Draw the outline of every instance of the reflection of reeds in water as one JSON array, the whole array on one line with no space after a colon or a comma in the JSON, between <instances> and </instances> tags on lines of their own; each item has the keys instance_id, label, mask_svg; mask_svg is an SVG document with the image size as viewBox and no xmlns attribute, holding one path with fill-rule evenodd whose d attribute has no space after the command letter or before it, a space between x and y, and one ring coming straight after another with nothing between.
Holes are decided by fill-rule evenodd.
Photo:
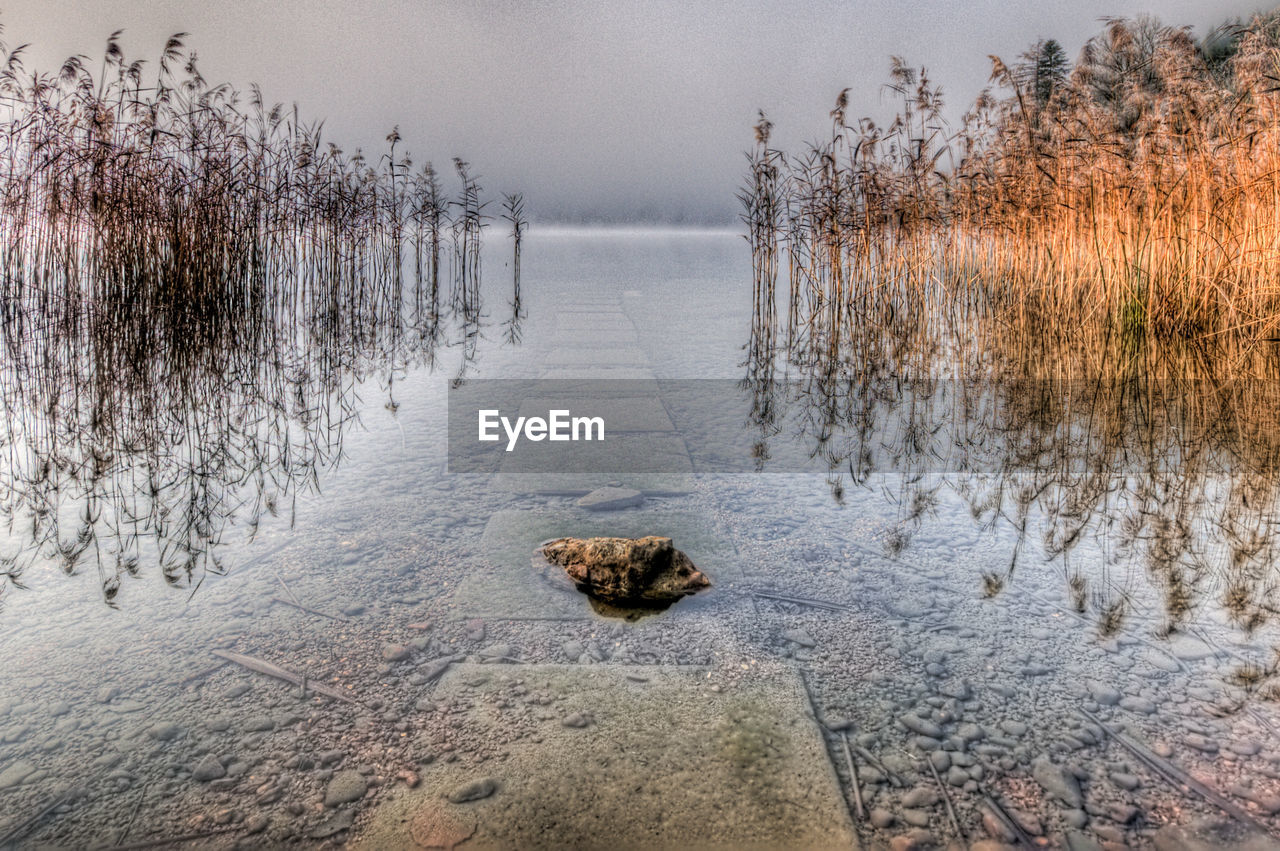
<instances>
[{"instance_id":1,"label":"reflection of reeds in water","mask_svg":"<svg viewBox=\"0 0 1280 851\"><path fill-rule=\"evenodd\" d=\"M415 169L395 130L377 163L345 153L292 111L205 81L179 34L167 41L154 75L124 57L113 34L97 77L75 56L54 76L27 74L18 50L1 49L0 122L0 332L4 422L0 512L9 520L18 550L0 553L0 573L15 582L37 559L54 558L68 573L94 562L110 601L123 576L157 560L167 581L182 585L220 568L216 546L237 511L254 528L263 512L276 513L340 457L342 436L357 416L355 382L376 371L385 371L388 386L413 363L435 364L437 348L461 331L464 366L480 339L480 247L486 218L479 187L465 162L455 161L461 193L451 202L431 164ZM449 303L440 294L445 237L452 245Z\"/></svg>"},{"instance_id":2,"label":"reflection of reeds in water","mask_svg":"<svg viewBox=\"0 0 1280 851\"><path fill-rule=\"evenodd\" d=\"M1146 21L1111 21L1071 69L1055 42L1041 42L1013 66L995 60L993 77L1007 95L983 94L956 134L942 122L940 93L925 76L895 59L890 87L902 103L892 123L846 122L846 94L836 101L831 139L791 158L770 146L770 124L761 116L742 202L753 259L755 306L747 379L757 410L795 407L791 426L829 466L839 498L883 471L901 475L897 523L884 544L892 555L905 551L944 486L966 501L976 523L1013 532L1009 562L983 573L981 593L994 597L1010 588L1035 536L1045 560L1061 571L1069 608L1094 619L1102 636L1114 635L1139 613L1143 576L1163 601L1156 632L1166 635L1192 628L1198 614L1213 605L1248 635L1273 622L1280 608L1275 542L1280 512L1280 355L1272 339L1280 335L1280 112L1280 17L1273 15L1196 45L1185 32ZM784 399L771 379L779 368L801 379L799 393ZM785 431L775 415L760 424L765 439Z\"/></svg>"}]
</instances>

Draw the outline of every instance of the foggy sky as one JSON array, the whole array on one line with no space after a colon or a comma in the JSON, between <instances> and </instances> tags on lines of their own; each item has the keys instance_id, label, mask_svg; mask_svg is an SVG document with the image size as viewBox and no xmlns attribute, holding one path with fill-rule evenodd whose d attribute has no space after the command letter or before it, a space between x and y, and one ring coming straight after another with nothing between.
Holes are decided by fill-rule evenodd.
<instances>
[{"instance_id":1,"label":"foggy sky","mask_svg":"<svg viewBox=\"0 0 1280 851\"><path fill-rule=\"evenodd\" d=\"M731 223L757 108L776 122L776 140L788 146L826 132L837 91L851 86L849 116L884 115L889 104L881 94L892 54L928 68L934 81L943 84L950 118L957 119L987 81L990 53L1013 59L1039 38L1057 38L1073 60L1086 39L1101 29L1100 17L1152 13L1168 24L1191 24L1199 36L1228 17L1247 16L1266 0L982 0L962 5L941 0L790 1L782 0L525 0L396 0L362 3L239 0L223 4L152 0L11 0L0 13L8 45L32 41L27 65L52 72L77 52L98 60L109 32L123 27L126 58L156 59L168 34L188 30L205 78L246 88L256 80L271 102L298 103L304 116L325 119L326 137L349 151L383 152L385 136L395 124L418 163L428 159L445 168L455 154L472 161L488 193L523 190L535 221L610 221Z\"/></svg>"}]
</instances>

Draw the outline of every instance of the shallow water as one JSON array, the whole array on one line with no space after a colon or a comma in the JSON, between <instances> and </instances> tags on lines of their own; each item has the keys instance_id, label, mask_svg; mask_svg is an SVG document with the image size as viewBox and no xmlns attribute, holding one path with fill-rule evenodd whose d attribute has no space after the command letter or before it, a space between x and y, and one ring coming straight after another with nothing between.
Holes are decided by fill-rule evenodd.
<instances>
[{"instance_id":1,"label":"shallow water","mask_svg":"<svg viewBox=\"0 0 1280 851\"><path fill-rule=\"evenodd\" d=\"M376 371L358 387L360 422L342 439L343 458L289 509L265 515L254 535L238 520L217 550L226 574L171 588L145 563L106 606L94 570L66 577L51 562L33 565L0 609L0 838L12 831L17 847L84 847L188 836L203 847L344 844L404 848L444 823L476 847L560 845L547 800L580 809L592 783L623 789L676 767L657 758L682 739L716 782L687 783L717 822L721 842L844 847L852 835L865 845L1025 839L1078 847L1186 841L1177 827L1227 819L1240 831L1280 833L1280 716L1268 694L1277 636L1269 621L1244 629L1222 603L1229 572L1202 572L1178 590L1187 601L1171 631L1168 577L1132 555L1105 511L1062 557L1045 555L1059 522L1039 504L1022 516L974 515L974 492L993 485L930 471L915 477L878 469L836 499L824 474L728 474L702 470L638 484L645 502L616 512L585 513L574 500L615 477L457 474L447 470L445 402L459 352L446 350L440 370ZM489 324L466 373L472 378L740 379L751 322L750 255L734 233L547 230L529 234L524 261L525 322L519 346L502 342L502 297L488 299ZM533 575L529 554L538 543L563 534L669 535L713 581L714 589L636 623L597 617L578 594ZM588 811L573 844L677 846L696 819L659 817L665 807L682 806L677 782L601 837ZM213 655L215 649L249 655L343 692L353 703L329 699ZM570 778L547 754L572 749L580 730L597 762L625 741L629 756ZM628 698L583 677L602 664L623 683L655 685ZM474 801L447 803L459 782L492 777L497 791ZM1230 557L1209 528L1191 545L1213 563ZM1249 590L1264 610L1275 582L1269 562ZM382 811L419 819L417 839ZM489 281L505 275L497 250L485 263ZM1199 791L1169 782L1179 770L1200 781ZM538 837L513 831L515 822L544 825ZM1114 601L1123 600L1123 618L1103 620ZM1019 471L995 483L1016 491ZM20 526L5 544L24 546Z\"/></svg>"}]
</instances>

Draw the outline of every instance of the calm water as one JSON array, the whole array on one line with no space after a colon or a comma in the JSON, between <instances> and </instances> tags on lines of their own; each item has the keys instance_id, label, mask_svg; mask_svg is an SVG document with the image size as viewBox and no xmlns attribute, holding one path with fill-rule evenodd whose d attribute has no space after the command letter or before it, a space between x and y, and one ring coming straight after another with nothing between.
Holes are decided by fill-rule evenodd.
<instances>
[{"instance_id":1,"label":"calm water","mask_svg":"<svg viewBox=\"0 0 1280 851\"><path fill-rule=\"evenodd\" d=\"M614 845L587 822L557 821L532 790L554 788L567 809L588 809L583 784L636 790L669 770L659 754L684 752L706 777L682 777L688 793L645 806L704 812L723 843L833 847L1018 840L1077 848L1204 841L1230 845L1280 830L1280 748L1274 688L1274 485L1207 474L1145 481L1140 465L1100 466L1081 490L1044 480L1042 465L1016 462L963 475L945 465L876 464L860 474L722 474L697 470L664 478L450 475L446 462L446 399L451 378L741 379L752 322L750 255L734 233L541 230L526 241L520 344L506 340L503 254L486 256L486 318L475 345L441 346L437 365L371 361L327 400L345 425L317 442L295 417L286 444L311 448L316 476L271 477L286 461L265 436L261 461L235 473L200 467L221 531L195 546L217 569L163 579L164 542L146 545L106 601L98 541L66 576L48 545L34 553L22 481L8 476L13 521L3 553L27 566L0 608L0 833L19 847L107 846L189 836L192 847L307 845L426 846L465 838L475 846ZM543 540L563 534L670 535L714 581L714 590L636 624L594 616L584 600L533 570L528 555ZM618 479L647 493L641 506L590 514L574 504L583 492ZM634 844L680 845L681 817L663 817L668 833L645 834L644 805L612 827ZM352 703L329 699L214 654L217 650L272 664L343 693ZM766 428L776 457L814 440L814 428ZM81 503L55 493L50 504L70 518L54 544L73 549ZM578 746L595 773L577 777L554 756ZM495 786L474 801L448 802L461 786L482 776ZM631 698L583 672L651 687ZM119 488L88 511L121 512L129 497ZM649 401L689 429L658 383ZM560 823L534 838L516 827ZM802 424L803 403L783 405Z\"/></svg>"}]
</instances>

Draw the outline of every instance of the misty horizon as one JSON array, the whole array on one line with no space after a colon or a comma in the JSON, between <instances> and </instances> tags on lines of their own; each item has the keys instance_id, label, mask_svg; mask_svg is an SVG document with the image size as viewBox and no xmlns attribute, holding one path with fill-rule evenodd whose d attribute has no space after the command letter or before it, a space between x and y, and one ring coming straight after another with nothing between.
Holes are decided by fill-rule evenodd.
<instances>
[{"instance_id":1,"label":"misty horizon","mask_svg":"<svg viewBox=\"0 0 1280 851\"><path fill-rule=\"evenodd\" d=\"M776 126L775 142L785 150L824 134L837 93L850 87L849 117L883 116L891 109L882 91L893 55L928 71L945 92L945 115L954 127L988 81L991 53L1012 61L1039 39L1056 38L1073 62L1086 40L1102 29L1101 17L1152 14L1168 25L1191 25L1198 39L1219 24L1258 11L1257 0L1234 2L1093 0L1073 8L1035 3L1013 12L993 2L972 3L963 15L935 0L854 8L835 3L759 2L688 9L668 0L609 12L591 4L553 0L521 5L499 2L471 4L395 2L355 18L339 4L239 3L233 12L188 7L178 2L98 3L89 10L61 0L37 3L25 0L0 11L9 47L28 42L27 69L55 73L67 55L83 54L94 68L109 35L118 28L127 59L145 59L150 73L168 35L186 31L205 78L246 92L257 82L269 103L296 104L304 121L324 121L325 138L350 153L360 147L371 161L386 151L386 134L397 127L416 164L431 160L444 172L455 155L470 161L488 195L522 191L533 222L560 225L734 226L756 111L763 109Z\"/></svg>"}]
</instances>

